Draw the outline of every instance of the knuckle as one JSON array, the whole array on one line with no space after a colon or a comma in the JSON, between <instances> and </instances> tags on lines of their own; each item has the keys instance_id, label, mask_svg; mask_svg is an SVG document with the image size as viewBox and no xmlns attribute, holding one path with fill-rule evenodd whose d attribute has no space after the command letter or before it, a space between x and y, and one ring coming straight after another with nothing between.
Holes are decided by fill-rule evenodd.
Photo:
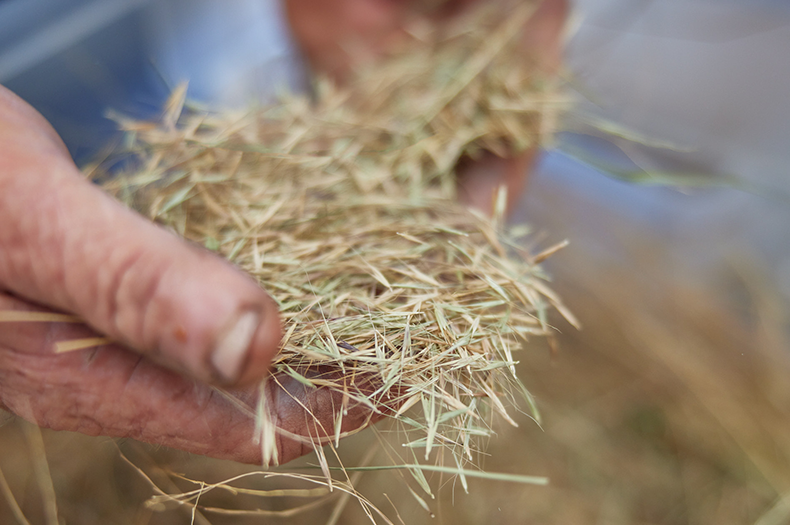
<instances>
[{"instance_id":1,"label":"knuckle","mask_svg":"<svg viewBox=\"0 0 790 525\"><path fill-rule=\"evenodd\" d=\"M120 255L109 268L107 277L103 279L102 288L98 293L99 298L103 300L103 316L107 319L108 329L111 335L131 344L136 347L151 350L156 347L146 324L147 313L151 310L157 296L166 268L153 262L141 248Z\"/></svg>"}]
</instances>

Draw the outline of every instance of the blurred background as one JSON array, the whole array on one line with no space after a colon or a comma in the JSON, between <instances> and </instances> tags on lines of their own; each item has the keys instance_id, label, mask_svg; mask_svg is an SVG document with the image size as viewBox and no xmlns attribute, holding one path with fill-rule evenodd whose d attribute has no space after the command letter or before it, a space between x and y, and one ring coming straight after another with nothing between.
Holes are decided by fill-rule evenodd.
<instances>
[{"instance_id":1,"label":"blurred background","mask_svg":"<svg viewBox=\"0 0 790 525\"><path fill-rule=\"evenodd\" d=\"M436 500L426 500L435 518L421 507L399 478L390 473L365 473L359 481L366 495L396 522L414 523L745 524L790 524L790 183L786 175L790 155L790 4L783 0L577 0L568 54L569 81L582 96L577 115L610 121L665 148L638 145L576 122L543 157L513 220L533 224L535 245L547 246L568 237L572 245L546 262L558 290L585 326L580 333L561 323L555 346L537 340L520 358L519 373L538 400L544 417L543 430L523 417L518 429L505 428L489 445L485 469L550 477L548 488L470 480L469 496L453 481L435 478ZM78 162L85 162L105 146L115 127L105 116L111 110L143 117L156 115L171 86L189 77L192 97L229 106L264 100L280 89L304 89L307 77L289 37L277 2L266 0L0 0L0 82L25 98L54 123ZM30 523L44 523L54 500L65 523L325 523L363 523L366 518L355 503L332 497L297 514L192 515L190 508L150 509L142 504L155 491L119 454L118 447L166 491L191 487L166 473L177 472L214 483L249 468L145 446L43 431L43 442L29 425L8 417L0 430L0 468ZM234 508L282 510L306 503L298 498L249 499L224 493L210 504ZM340 445L352 465L377 440L371 431ZM9 504L0 497L0 523L15 523ZM613 178L624 170L641 183ZM659 180L639 176L668 173Z\"/></svg>"}]
</instances>

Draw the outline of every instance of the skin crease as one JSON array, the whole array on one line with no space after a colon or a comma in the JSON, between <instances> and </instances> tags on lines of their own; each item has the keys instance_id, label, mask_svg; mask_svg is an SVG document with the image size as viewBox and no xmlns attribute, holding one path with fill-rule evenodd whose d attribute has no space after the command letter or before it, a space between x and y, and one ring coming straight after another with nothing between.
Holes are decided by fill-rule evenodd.
<instances>
[{"instance_id":1,"label":"skin crease","mask_svg":"<svg viewBox=\"0 0 790 525\"><path fill-rule=\"evenodd\" d=\"M242 402L254 407L258 381L265 373L279 346L281 327L275 304L258 284L225 261L178 238L121 206L82 177L57 134L35 110L0 86L0 311L58 311L79 315L89 326L61 323L0 323L0 407L47 428L115 437L127 437L215 457L259 464L261 451L252 441L253 421L208 385L222 383L210 360L211 350L244 312L254 312L260 319L240 378L224 385ZM397 38L413 7L409 0L287 0L286 7L296 38L315 69L341 77L351 64L340 43L353 40L368 48L371 58ZM276 424L293 435L333 436L334 413L343 400L323 389L309 389L286 375L268 383L266 394ZM461 166L460 193L470 205L490 210L490 194L502 181L510 185L512 197L520 195L534 151L514 160L490 156ZM523 41L526 53L539 48L549 70L560 61L559 35L567 9L566 0L547 0L527 27ZM120 343L56 356L54 342L92 337L103 334ZM352 431L384 416L352 403L341 431ZM278 437L279 461L286 462L312 450L303 441ZM468 1L452 1L435 16L439 21L467 5ZM365 393L375 386L365 378L358 378L353 386ZM323 429L317 431L303 404L318 418ZM388 411L387 400L381 400L382 412Z\"/></svg>"}]
</instances>

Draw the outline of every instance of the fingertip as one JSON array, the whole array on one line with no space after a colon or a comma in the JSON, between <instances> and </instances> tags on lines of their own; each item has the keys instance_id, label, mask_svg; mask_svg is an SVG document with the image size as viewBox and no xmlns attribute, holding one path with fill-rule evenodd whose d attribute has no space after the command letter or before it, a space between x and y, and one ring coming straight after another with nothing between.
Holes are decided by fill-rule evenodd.
<instances>
[{"instance_id":1,"label":"fingertip","mask_svg":"<svg viewBox=\"0 0 790 525\"><path fill-rule=\"evenodd\" d=\"M221 383L231 386L243 386L261 379L268 371L270 365L280 346L282 331L279 314L273 300L268 298L255 308L246 309L239 314L220 335L210 357L211 363Z\"/></svg>"}]
</instances>

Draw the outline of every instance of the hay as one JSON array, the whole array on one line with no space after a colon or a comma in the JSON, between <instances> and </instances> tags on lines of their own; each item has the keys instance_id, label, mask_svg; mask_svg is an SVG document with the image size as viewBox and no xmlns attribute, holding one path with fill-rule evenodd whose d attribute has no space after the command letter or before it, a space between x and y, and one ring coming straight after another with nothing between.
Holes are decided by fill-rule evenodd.
<instances>
[{"instance_id":1,"label":"hay","mask_svg":"<svg viewBox=\"0 0 790 525\"><path fill-rule=\"evenodd\" d=\"M516 376L514 353L528 336L544 336L551 332L546 309L553 305L574 321L545 283L545 275L522 253L524 227L503 228L504 192L500 192L494 220L467 210L456 201L454 167L463 157L474 157L484 150L508 157L549 140L559 112L568 105L556 82L537 71L518 48L518 33L538 5L530 2L510 11L486 9L439 31L418 30L419 38L384 63L363 68L345 90L321 80L313 98L286 95L279 105L240 113L184 110L184 88L174 93L163 121L156 124L120 119L138 164L129 172L109 177L100 170L95 173L106 189L153 220L223 256L257 279L278 303L286 332L269 381L284 373L309 386L342 392L344 403L363 403L373 412L393 416L407 429L419 432L406 446L422 449L427 460L435 448L451 449L459 466L474 459L477 439L491 435L489 409L516 426L508 409L526 398L534 418L539 419L530 395ZM273 426L265 405L258 409L258 423L265 464L277 463ZM287 436L318 445L313 436ZM335 427L339 433L344 411L338 411ZM364 390L352 378L366 378Z\"/></svg>"},{"instance_id":2,"label":"hay","mask_svg":"<svg viewBox=\"0 0 790 525\"><path fill-rule=\"evenodd\" d=\"M121 119L133 165L120 173L104 164L89 170L91 176L122 201L186 239L218 253L257 279L278 303L285 329L282 348L262 386L287 374L309 388L333 390L344 399L333 426L301 437L274 426L263 394L254 412L264 465L277 464L276 434L308 443L316 450L323 476L261 472L267 477L289 477L335 489L357 499L371 521L388 519L354 488L352 472L387 469L406 470L425 493L434 497L424 472L456 475L467 490L467 476L544 485L546 478L483 472L474 467L483 439L492 436L493 413L516 427L511 411L526 403L534 420L540 420L532 398L517 376L515 354L529 337L552 334L547 311L555 307L573 324L575 320L548 286L538 263L565 244L556 245L531 258L523 248L526 226L504 227L506 191L498 192L492 219L466 209L456 201L455 165L487 151L506 158L550 141L559 115L569 105L557 82L536 69L537 59L524 56L517 39L539 2L527 2L510 10L490 5L440 29L414 26L409 43L384 62L364 66L345 89L320 80L312 98L286 95L278 105L239 113L206 111L187 104L185 86L175 91L159 124ZM372 415L390 416L404 433L409 458L400 465L339 467L344 479L336 480L321 445L338 443L346 406L364 404ZM201 495L218 487L238 492L230 480L180 494L162 492L149 503L154 510L163 501L192 506L193 521ZM56 352L74 351L109 342L99 337L58 343ZM0 322L47 321L72 317L3 313ZM430 510L424 499L409 487L418 504ZM434 459L435 465L420 464L417 453L426 460ZM445 451L454 459L449 466L443 465Z\"/></svg>"}]
</instances>

